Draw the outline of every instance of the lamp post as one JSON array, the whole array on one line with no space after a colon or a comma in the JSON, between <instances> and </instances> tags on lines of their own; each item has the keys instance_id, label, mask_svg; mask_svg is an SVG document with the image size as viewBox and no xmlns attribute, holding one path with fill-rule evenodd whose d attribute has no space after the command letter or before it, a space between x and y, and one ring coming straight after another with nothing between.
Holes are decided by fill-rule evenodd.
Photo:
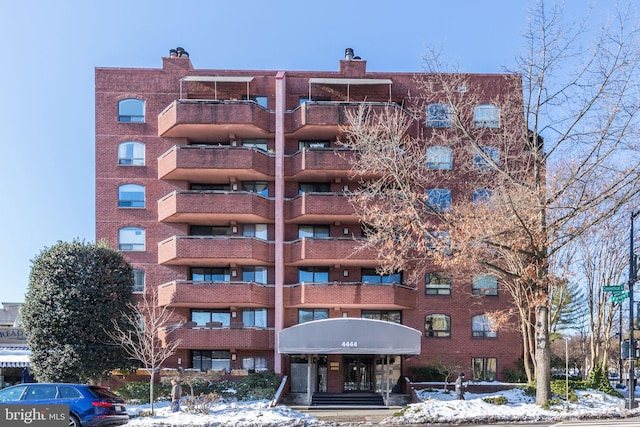
<instances>
[{"instance_id":1,"label":"lamp post","mask_svg":"<svg viewBox=\"0 0 640 427\"><path fill-rule=\"evenodd\" d=\"M629 293L629 353L628 357L629 365L629 380L628 387L629 395L627 401L628 404L627 409L634 409L638 406L635 400L635 369L634 362L635 356L634 335L634 285L636 278L635 264L634 247L634 220L640 213L640 211L636 211L631 213L630 236L630 246L629 269L628 289Z\"/></svg>"}]
</instances>

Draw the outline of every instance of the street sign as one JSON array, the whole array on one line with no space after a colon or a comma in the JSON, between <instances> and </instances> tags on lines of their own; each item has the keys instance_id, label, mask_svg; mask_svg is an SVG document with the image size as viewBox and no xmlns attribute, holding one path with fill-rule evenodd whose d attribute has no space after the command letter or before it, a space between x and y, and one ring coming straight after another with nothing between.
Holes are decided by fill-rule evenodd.
<instances>
[{"instance_id":1,"label":"street sign","mask_svg":"<svg viewBox=\"0 0 640 427\"><path fill-rule=\"evenodd\" d=\"M621 302L628 298L629 296L629 291L626 291L619 294L613 295L611 299L612 302L616 303Z\"/></svg>"},{"instance_id":2,"label":"street sign","mask_svg":"<svg viewBox=\"0 0 640 427\"><path fill-rule=\"evenodd\" d=\"M602 288L604 292L608 292L619 293L623 291L624 289L624 285L614 285L610 286L603 286L603 288Z\"/></svg>"}]
</instances>

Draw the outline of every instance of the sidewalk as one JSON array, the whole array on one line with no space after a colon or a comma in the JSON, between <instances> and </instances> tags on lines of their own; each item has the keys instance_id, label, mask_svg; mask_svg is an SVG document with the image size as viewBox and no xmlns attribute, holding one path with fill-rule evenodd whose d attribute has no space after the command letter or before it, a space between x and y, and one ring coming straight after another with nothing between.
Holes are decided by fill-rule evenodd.
<instances>
[{"instance_id":1,"label":"sidewalk","mask_svg":"<svg viewBox=\"0 0 640 427\"><path fill-rule=\"evenodd\" d=\"M295 410L300 411L315 417L322 421L345 422L370 422L377 423L391 416L403 408L398 406L381 408L351 407L318 407L298 406L290 408Z\"/></svg>"}]
</instances>

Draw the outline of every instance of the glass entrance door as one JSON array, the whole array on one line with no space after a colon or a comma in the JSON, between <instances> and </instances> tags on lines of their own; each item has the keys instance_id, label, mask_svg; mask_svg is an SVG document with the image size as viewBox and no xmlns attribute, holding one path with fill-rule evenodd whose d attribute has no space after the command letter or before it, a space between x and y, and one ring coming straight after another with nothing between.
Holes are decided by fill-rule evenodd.
<instances>
[{"instance_id":1,"label":"glass entrance door","mask_svg":"<svg viewBox=\"0 0 640 427\"><path fill-rule=\"evenodd\" d=\"M344 356L344 391L373 391L373 380L372 376L373 372L373 357L369 356Z\"/></svg>"}]
</instances>

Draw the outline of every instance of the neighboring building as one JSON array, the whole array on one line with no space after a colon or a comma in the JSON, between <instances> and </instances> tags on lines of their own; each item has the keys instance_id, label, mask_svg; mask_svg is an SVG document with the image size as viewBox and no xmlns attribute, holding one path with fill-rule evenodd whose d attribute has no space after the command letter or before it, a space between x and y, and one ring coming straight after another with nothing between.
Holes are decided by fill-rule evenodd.
<instances>
[{"instance_id":1,"label":"neighboring building","mask_svg":"<svg viewBox=\"0 0 640 427\"><path fill-rule=\"evenodd\" d=\"M195 70L187 55L164 57L162 69L96 68L96 237L123 251L135 270L135 293L158 288L160 305L171 307L184 325L165 333L182 340L178 353L166 366L234 371L271 370L291 376L291 391L383 391L396 384L414 367L458 364L476 380L501 380L504 368L516 369L516 360L523 355L518 331L491 331L485 313L509 306L509 298L493 277L451 276L435 269L420 283L408 283L401 273L380 277L375 269L379 263L372 251L355 251L362 235L361 225L344 193L359 186L348 159L355 154L335 144L346 121L344 111L366 101L378 108L399 108L410 105L415 73L366 73L366 62L347 52L338 72L295 71ZM507 90L520 76L470 75L471 80L495 92ZM437 114L443 106L438 99L421 119L420 128L447 126L447 114ZM450 152L430 150L427 163L456 172ZM481 122L499 127L499 106L477 106Z\"/></svg>"},{"instance_id":2,"label":"neighboring building","mask_svg":"<svg viewBox=\"0 0 640 427\"><path fill-rule=\"evenodd\" d=\"M24 368L30 367L29 357L31 353L29 349L24 331L22 327L21 316L21 310L24 303L8 303L4 302L0 311L0 388L9 385L14 384L21 381Z\"/></svg>"}]
</instances>

